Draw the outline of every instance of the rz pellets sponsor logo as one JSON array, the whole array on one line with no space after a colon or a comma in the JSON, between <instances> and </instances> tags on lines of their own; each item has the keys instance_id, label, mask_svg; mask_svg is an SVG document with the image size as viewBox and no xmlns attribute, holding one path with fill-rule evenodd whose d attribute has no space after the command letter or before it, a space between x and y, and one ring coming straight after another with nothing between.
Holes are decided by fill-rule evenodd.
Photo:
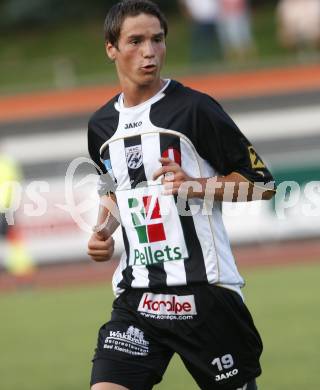
<instances>
[{"instance_id":1,"label":"rz pellets sponsor logo","mask_svg":"<svg viewBox=\"0 0 320 390\"><path fill-rule=\"evenodd\" d=\"M144 196L142 199L143 205L139 212L132 212L131 215L132 221L138 236L139 242L141 244L152 243L166 240L166 237L159 205L159 201L156 197L152 208L152 196ZM137 209L139 205L139 200L135 198L128 199L128 204L130 209ZM149 219L150 223L146 224Z\"/></svg>"},{"instance_id":2,"label":"rz pellets sponsor logo","mask_svg":"<svg viewBox=\"0 0 320 390\"><path fill-rule=\"evenodd\" d=\"M138 310L142 315L156 319L191 319L197 314L194 296L192 295L187 296L169 295L160 294L144 293L140 301L139 305Z\"/></svg>"},{"instance_id":3,"label":"rz pellets sponsor logo","mask_svg":"<svg viewBox=\"0 0 320 390\"><path fill-rule=\"evenodd\" d=\"M171 247L167 245L162 249L155 250L150 244L153 244L166 241L166 235L163 222L158 198L153 196L142 196L142 206L139 211L139 200L136 198L128 198L128 208L132 210L131 215L132 222L137 235L140 246L139 249L134 247L134 265L140 264L145 265L150 265L175 260L182 260L181 248L179 246L175 247Z\"/></svg>"}]
</instances>

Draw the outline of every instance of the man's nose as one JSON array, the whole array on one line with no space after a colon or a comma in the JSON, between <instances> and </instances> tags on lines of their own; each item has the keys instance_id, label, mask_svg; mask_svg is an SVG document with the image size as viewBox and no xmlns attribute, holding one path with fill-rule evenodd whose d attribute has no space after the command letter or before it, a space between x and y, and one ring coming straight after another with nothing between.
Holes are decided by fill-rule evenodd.
<instances>
[{"instance_id":1,"label":"man's nose","mask_svg":"<svg viewBox=\"0 0 320 390\"><path fill-rule=\"evenodd\" d=\"M144 57L154 57L155 53L154 47L152 42L150 41L146 41L143 46L143 53Z\"/></svg>"}]
</instances>

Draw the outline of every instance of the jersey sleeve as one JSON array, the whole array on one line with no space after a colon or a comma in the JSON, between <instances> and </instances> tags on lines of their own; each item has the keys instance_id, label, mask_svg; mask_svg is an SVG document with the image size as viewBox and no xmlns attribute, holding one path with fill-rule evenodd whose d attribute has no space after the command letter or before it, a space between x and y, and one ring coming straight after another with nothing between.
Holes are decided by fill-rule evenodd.
<instances>
[{"instance_id":1,"label":"jersey sleeve","mask_svg":"<svg viewBox=\"0 0 320 390\"><path fill-rule=\"evenodd\" d=\"M198 103L195 114L194 129L197 146L200 156L207 160L218 173L225 176L233 172L238 173L252 183L262 183L272 189L274 189L274 180L270 172L252 145L239 129L230 117L216 101L207 95L203 95Z\"/></svg>"},{"instance_id":2,"label":"jersey sleeve","mask_svg":"<svg viewBox=\"0 0 320 390\"><path fill-rule=\"evenodd\" d=\"M112 178L106 168L100 157L100 149L103 144L110 138L105 130L101 128L98 121L93 118L91 118L88 124L88 151L91 159L95 164L95 168L99 176L97 184L97 193L101 196L115 192L115 184Z\"/></svg>"},{"instance_id":3,"label":"jersey sleeve","mask_svg":"<svg viewBox=\"0 0 320 390\"><path fill-rule=\"evenodd\" d=\"M91 118L88 124L88 151L91 159L96 165L97 174L101 175L106 173L106 169L104 165L100 159L100 149L102 145L106 142L103 131L95 120Z\"/></svg>"}]
</instances>

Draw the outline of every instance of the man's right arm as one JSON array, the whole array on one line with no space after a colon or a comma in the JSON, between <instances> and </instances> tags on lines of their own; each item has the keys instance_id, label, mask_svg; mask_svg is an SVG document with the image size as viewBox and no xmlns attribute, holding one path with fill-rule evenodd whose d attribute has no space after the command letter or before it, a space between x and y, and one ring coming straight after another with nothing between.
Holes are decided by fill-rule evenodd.
<instances>
[{"instance_id":1,"label":"man's right arm","mask_svg":"<svg viewBox=\"0 0 320 390\"><path fill-rule=\"evenodd\" d=\"M118 221L121 219L113 218L117 213L116 199L114 195L114 184L107 171L105 166L101 160L99 151L101 146L105 142L113 135L114 124L113 111L109 108L114 105L108 103L97 111L90 119L88 125L88 148L89 154L94 164L99 176L98 187L98 192L100 199L99 211L96 225L93 229L93 232L88 243L88 255L95 261L107 261L111 259L114 251L114 241L111 236L119 224ZM107 122L100 120L107 117L109 118Z\"/></svg>"},{"instance_id":2,"label":"man's right arm","mask_svg":"<svg viewBox=\"0 0 320 390\"><path fill-rule=\"evenodd\" d=\"M88 243L88 254L93 261L102 262L110 260L112 258L114 251L114 240L111 236L119 225L119 214L115 196L113 194L101 196L100 201L97 223L93 229L93 232Z\"/></svg>"}]
</instances>

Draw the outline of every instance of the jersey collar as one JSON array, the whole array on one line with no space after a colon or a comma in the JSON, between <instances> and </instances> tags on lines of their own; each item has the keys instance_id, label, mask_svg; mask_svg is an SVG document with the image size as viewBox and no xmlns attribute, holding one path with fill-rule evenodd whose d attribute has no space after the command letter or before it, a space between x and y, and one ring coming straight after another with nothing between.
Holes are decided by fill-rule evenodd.
<instances>
[{"instance_id":1,"label":"jersey collar","mask_svg":"<svg viewBox=\"0 0 320 390\"><path fill-rule=\"evenodd\" d=\"M158 91L154 96L142 103L138 105L130 107L124 107L124 98L123 93L120 94L116 103L115 104L115 109L120 112L126 112L139 111L144 109L148 106L150 106L165 96L164 92L168 87L170 84L171 80L169 79L164 79L165 83L161 90Z\"/></svg>"}]
</instances>

